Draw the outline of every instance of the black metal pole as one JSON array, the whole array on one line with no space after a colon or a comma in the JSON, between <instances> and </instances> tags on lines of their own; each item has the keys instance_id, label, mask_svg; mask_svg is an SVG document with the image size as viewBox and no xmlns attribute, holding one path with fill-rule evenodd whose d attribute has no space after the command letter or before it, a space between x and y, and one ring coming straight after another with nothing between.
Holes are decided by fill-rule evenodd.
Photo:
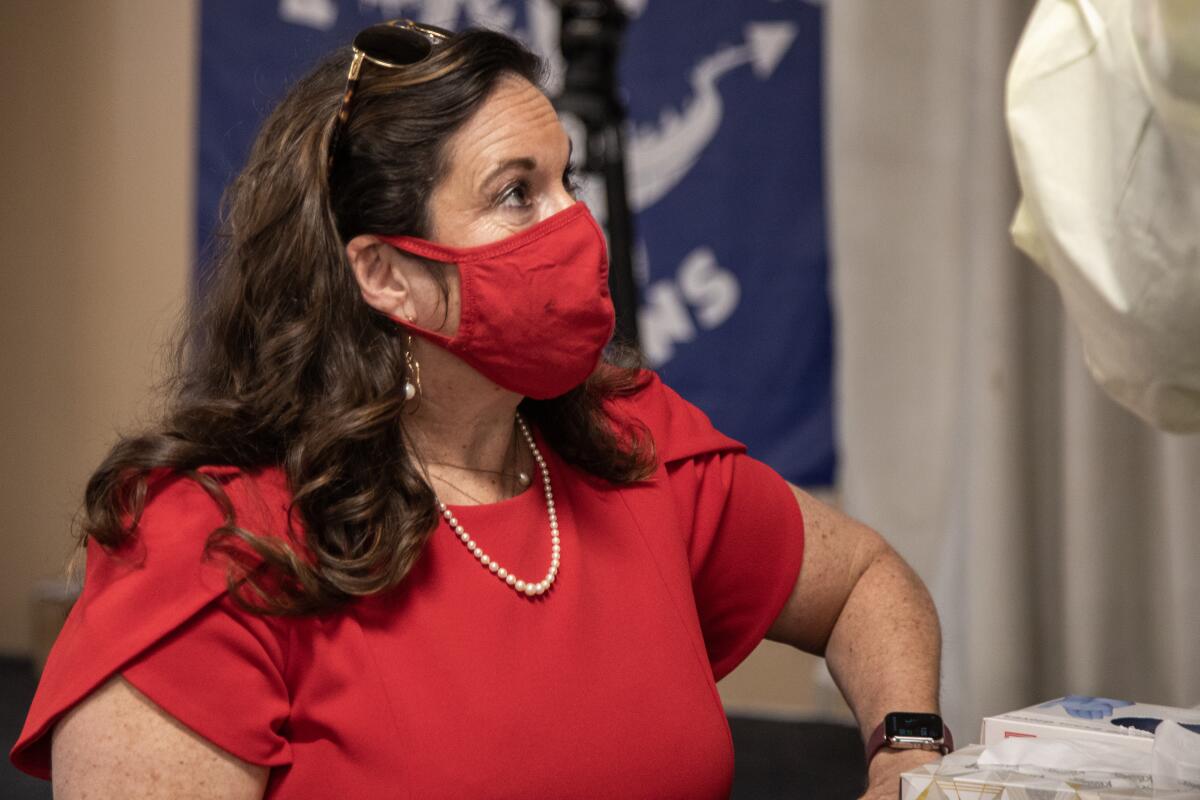
<instances>
[{"instance_id":1,"label":"black metal pole","mask_svg":"<svg viewBox=\"0 0 1200 800\"><path fill-rule=\"evenodd\" d=\"M609 281L616 314L616 339L636 347L639 343L637 320L638 291L633 272L633 223L628 200L625 169L623 130L626 112L619 99L617 73L621 34L627 19L615 0L558 0L561 16L561 46L566 66L563 91L555 102L558 111L575 116L586 129L586 152L580 161L583 171L600 175L605 183L610 266Z\"/></svg>"},{"instance_id":2,"label":"black metal pole","mask_svg":"<svg viewBox=\"0 0 1200 800\"><path fill-rule=\"evenodd\" d=\"M610 244L610 289L616 311L616 338L637 347L640 341L637 323L637 311L639 304L638 288L635 281L632 258L634 239L633 222L628 200L625 169L623 124L619 121L608 124L602 135L605 141L606 152L604 173L606 188L608 232Z\"/></svg>"}]
</instances>

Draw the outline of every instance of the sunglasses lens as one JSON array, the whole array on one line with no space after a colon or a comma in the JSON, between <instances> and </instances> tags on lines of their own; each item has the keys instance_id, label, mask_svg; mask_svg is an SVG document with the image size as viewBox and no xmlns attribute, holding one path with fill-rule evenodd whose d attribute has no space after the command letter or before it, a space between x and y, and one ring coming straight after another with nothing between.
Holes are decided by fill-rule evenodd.
<instances>
[{"instance_id":1,"label":"sunglasses lens","mask_svg":"<svg viewBox=\"0 0 1200 800\"><path fill-rule=\"evenodd\" d=\"M362 30L354 39L353 46L370 58L398 66L416 63L428 56L432 48L430 40L420 33L411 29L385 24L378 24Z\"/></svg>"}]
</instances>

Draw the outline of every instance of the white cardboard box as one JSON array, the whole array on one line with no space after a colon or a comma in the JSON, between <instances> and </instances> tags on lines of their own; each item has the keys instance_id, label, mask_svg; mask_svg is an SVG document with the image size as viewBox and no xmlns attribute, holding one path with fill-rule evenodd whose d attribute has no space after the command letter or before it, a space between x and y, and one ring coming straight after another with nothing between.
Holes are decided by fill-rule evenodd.
<instances>
[{"instance_id":1,"label":"white cardboard box","mask_svg":"<svg viewBox=\"0 0 1200 800\"><path fill-rule=\"evenodd\" d=\"M979 767L975 762L985 748L981 745L971 745L948 755L938 764L929 764L901 776L901 800L1130 800L1134 798L1160 800L1197 800L1200 796L1199 790L1153 788L1153 782L1149 775L1111 775L1060 770L1035 772L993 767Z\"/></svg>"},{"instance_id":2,"label":"white cardboard box","mask_svg":"<svg viewBox=\"0 0 1200 800\"><path fill-rule=\"evenodd\" d=\"M1148 752L1153 749L1154 735L1145 729L1153 726L1152 721L1169 719L1184 724L1200 724L1200 710L1134 703L1128 701L1078 696L1069 696L1020 710L983 719L980 738L983 745L993 745L1015 736L1030 737L1099 739L1116 742Z\"/></svg>"}]
</instances>

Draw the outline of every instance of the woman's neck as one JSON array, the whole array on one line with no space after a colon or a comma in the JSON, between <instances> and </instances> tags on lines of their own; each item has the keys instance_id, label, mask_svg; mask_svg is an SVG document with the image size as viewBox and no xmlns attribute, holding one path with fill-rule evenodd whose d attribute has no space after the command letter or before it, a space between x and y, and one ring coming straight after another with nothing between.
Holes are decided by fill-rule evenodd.
<instances>
[{"instance_id":1,"label":"woman's neck","mask_svg":"<svg viewBox=\"0 0 1200 800\"><path fill-rule=\"evenodd\" d=\"M415 457L424 464L435 491L444 502L451 504L487 503L505 499L523 488L517 479L518 473L530 474L532 458L519 440L515 424L516 409L523 397L492 383L456 357L437 347L422 342L415 352L421 363L420 400L414 399L414 412L405 415L404 425Z\"/></svg>"}]
</instances>

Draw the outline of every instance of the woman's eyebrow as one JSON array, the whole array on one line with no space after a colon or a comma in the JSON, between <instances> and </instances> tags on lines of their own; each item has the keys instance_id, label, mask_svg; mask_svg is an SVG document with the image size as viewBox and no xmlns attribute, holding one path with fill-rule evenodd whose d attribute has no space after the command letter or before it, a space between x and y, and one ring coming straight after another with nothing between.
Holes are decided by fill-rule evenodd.
<instances>
[{"instance_id":1,"label":"woman's eyebrow","mask_svg":"<svg viewBox=\"0 0 1200 800\"><path fill-rule=\"evenodd\" d=\"M480 188L485 188L489 185L502 173L512 168L518 168L528 171L534 171L537 167L537 160L530 156L524 156L515 158L507 159L491 170L480 184Z\"/></svg>"},{"instance_id":2,"label":"woman's eyebrow","mask_svg":"<svg viewBox=\"0 0 1200 800\"><path fill-rule=\"evenodd\" d=\"M479 184L481 190L486 189L499 175L512 168L518 168L528 172L536 171L538 164L537 159L532 156L522 156L505 160L488 172L486 176ZM567 164L569 169L572 163L574 146L572 140L568 139L568 153Z\"/></svg>"}]
</instances>

